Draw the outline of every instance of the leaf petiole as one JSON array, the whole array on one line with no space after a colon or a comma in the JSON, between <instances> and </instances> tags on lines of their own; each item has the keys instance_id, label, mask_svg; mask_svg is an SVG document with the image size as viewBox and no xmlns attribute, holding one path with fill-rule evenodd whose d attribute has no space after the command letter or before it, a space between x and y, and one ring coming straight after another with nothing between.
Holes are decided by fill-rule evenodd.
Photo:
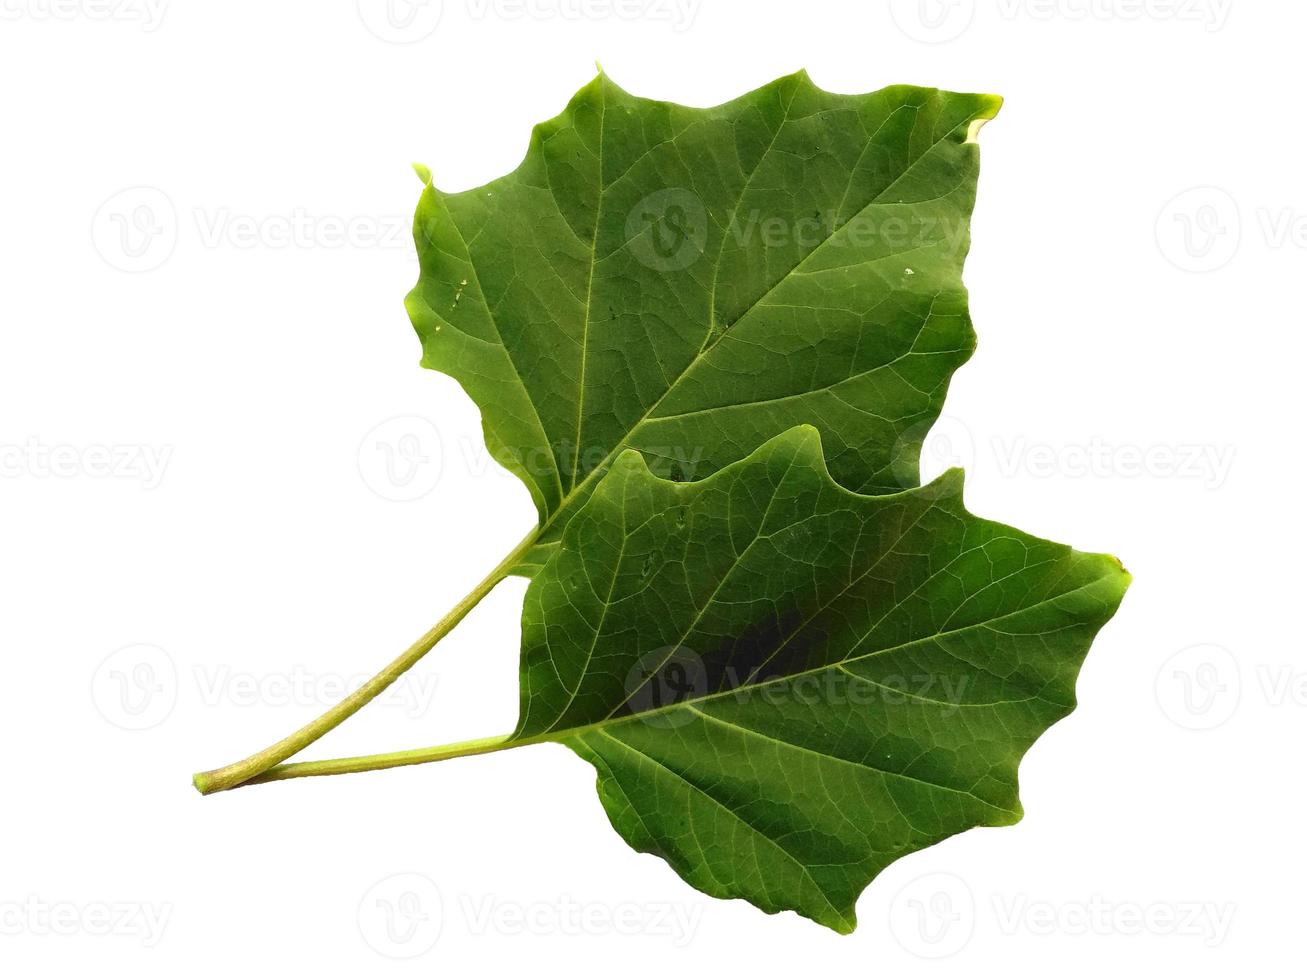
<instances>
[{"instance_id":1,"label":"leaf petiole","mask_svg":"<svg viewBox=\"0 0 1307 980\"><path fill-rule=\"evenodd\" d=\"M500 563L436 624L399 656L364 684L315 720L270 746L238 762L216 769L195 774L192 783L203 795L239 787L276 766L328 733L383 692L413 666L462 620L501 581L510 574L537 541L542 529L538 527L530 532Z\"/></svg>"},{"instance_id":2,"label":"leaf petiole","mask_svg":"<svg viewBox=\"0 0 1307 980\"><path fill-rule=\"evenodd\" d=\"M251 785L294 778L364 772L441 761L456 758L490 753L550 739L545 738L513 739L511 735L501 735L432 747L379 754L275 765L238 785Z\"/></svg>"}]
</instances>

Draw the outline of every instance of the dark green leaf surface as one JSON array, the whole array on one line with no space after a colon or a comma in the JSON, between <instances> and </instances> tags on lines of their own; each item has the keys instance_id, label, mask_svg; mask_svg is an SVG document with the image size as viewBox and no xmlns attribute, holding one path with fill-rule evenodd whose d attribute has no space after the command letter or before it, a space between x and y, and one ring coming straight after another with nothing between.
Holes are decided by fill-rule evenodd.
<instances>
[{"instance_id":1,"label":"dark green leaf surface","mask_svg":"<svg viewBox=\"0 0 1307 980\"><path fill-rule=\"evenodd\" d=\"M406 303L424 349L423 364L454 376L481 408L486 440L494 456L527 483L540 515L542 546L550 546L622 449L639 449L657 473L677 480L702 479L796 424L811 423L821 431L831 472L847 488L877 494L916 485L919 445L943 401L949 377L974 348L962 277L978 164L973 128L998 112L998 97L899 86L856 97L825 92L799 72L710 110L631 97L602 74L578 93L560 116L534 127L525 159L515 172L477 189L451 195L426 186L414 222L422 274ZM550 550L544 547L525 562L535 568Z\"/></svg>"},{"instance_id":2,"label":"dark green leaf surface","mask_svg":"<svg viewBox=\"0 0 1307 980\"><path fill-rule=\"evenodd\" d=\"M1115 558L1076 551L970 515L962 506L960 470L925 487L886 496L861 496L838 486L827 471L817 430L794 428L704 481L682 485L655 477L635 451L621 454L528 590L524 613L520 724L513 740L560 740L596 766L600 796L616 829L635 848L663 856L691 885L715 896L744 898L767 911L791 909L842 932L853 929L855 899L876 874L897 858L973 826L1009 825L1020 818L1016 770L1023 753L1046 728L1073 709L1076 674L1096 632L1113 614L1130 579Z\"/></svg>"}]
</instances>

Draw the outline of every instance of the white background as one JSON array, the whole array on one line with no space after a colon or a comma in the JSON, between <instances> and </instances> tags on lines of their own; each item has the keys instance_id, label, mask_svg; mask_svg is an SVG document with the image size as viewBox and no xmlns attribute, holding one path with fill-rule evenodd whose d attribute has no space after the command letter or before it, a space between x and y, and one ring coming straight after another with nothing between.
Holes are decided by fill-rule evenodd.
<instances>
[{"instance_id":1,"label":"white background","mask_svg":"<svg viewBox=\"0 0 1307 980\"><path fill-rule=\"evenodd\" d=\"M22 977L433 976L933 976L1000 970L1007 976L1224 976L1299 960L1303 903L1301 743L1307 704L1302 661L1302 275L1307 224L1301 54L1307 8L1252 0L1006 0L997 4L612 0L446 0L409 10L366 1L223 4L9 0L0 3L0 464L3 809L0 814L0 971ZM429 163L442 189L467 189L516 167L533 123L553 115L593 75L595 59L629 92L710 106L803 66L828 89L858 93L900 81L1003 94L1008 104L981 136L983 165L968 278L981 347L957 377L925 467L967 464L969 508L1086 550L1119 553L1136 583L1086 662L1077 712L1039 741L1020 771L1027 818L1015 828L975 830L894 864L863 895L853 936L697 894L656 858L631 852L607 824L587 764L552 745L404 770L264 786L201 799L188 776L256 749L307 720L426 629L533 524L527 492L485 459L477 412L451 380L418 368L419 347L400 304L417 271L405 228L420 189L409 161ZM521 581L505 582L408 680L313 748L312 756L382 751L505 732L513 726ZM413 467L402 486L386 480L385 452Z\"/></svg>"}]
</instances>

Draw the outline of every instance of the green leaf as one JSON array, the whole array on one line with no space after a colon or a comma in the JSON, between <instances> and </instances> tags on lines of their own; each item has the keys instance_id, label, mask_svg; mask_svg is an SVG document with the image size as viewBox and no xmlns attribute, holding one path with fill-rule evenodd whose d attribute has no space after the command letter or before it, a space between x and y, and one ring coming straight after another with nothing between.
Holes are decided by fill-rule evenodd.
<instances>
[{"instance_id":1,"label":"green leaf","mask_svg":"<svg viewBox=\"0 0 1307 980\"><path fill-rule=\"evenodd\" d=\"M1007 825L1018 821L1017 762L1038 736L1075 706L1075 679L1089 644L1121 600L1130 578L1114 557L1084 554L973 516L963 508L961 472L953 471L926 487L883 496L861 496L836 485L826 467L818 431L803 425L776 437L749 457L698 483L680 484L656 478L636 451L623 453L566 531L560 548L529 585L524 610L520 724L508 742L560 740L595 765L602 802L618 832L635 848L662 856L691 885L717 897L742 897L768 912L789 908L841 932L853 930L855 899L891 861L973 826Z\"/></svg>"},{"instance_id":2,"label":"green leaf","mask_svg":"<svg viewBox=\"0 0 1307 980\"><path fill-rule=\"evenodd\" d=\"M972 352L974 341L961 279L979 163L973 130L999 110L999 98L904 86L853 96L824 92L801 71L713 109L697 109L630 96L602 74L578 93L561 115L534 128L523 164L503 178L462 193L442 193L427 181L414 222L422 274L406 303L423 347L423 364L455 377L479 406L490 452L528 485L540 518L539 546L521 567L535 569L617 455L628 447L641 451L657 473L680 481L701 478L739 459L797 423L813 423L823 435L829 469L843 486L871 494L916 486L919 445L940 409L951 374Z\"/></svg>"}]
</instances>

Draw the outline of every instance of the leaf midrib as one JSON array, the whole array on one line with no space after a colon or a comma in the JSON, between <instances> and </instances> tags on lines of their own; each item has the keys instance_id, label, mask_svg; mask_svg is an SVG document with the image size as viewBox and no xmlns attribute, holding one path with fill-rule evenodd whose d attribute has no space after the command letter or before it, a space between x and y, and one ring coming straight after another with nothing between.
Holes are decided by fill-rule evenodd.
<instances>
[{"instance_id":1,"label":"leaf midrib","mask_svg":"<svg viewBox=\"0 0 1307 980\"><path fill-rule=\"evenodd\" d=\"M645 710L565 729L553 730L511 740L505 747L551 741L560 741L641 719L664 714L739 694L759 690L769 685L779 685L810 675L832 670L883 655L901 652L916 646L980 629L988 629L1010 618L1029 613L1044 606L1093 589L1103 581L1104 576L1099 576L1074 588L1043 599L1022 608L950 630L941 631L887 647L850 656L841 660L758 682L686 699L675 704ZM1070 706L1036 694L1031 697L1062 711L1068 710ZM963 708L986 707L999 702L976 702L958 705Z\"/></svg>"},{"instance_id":2,"label":"leaf midrib","mask_svg":"<svg viewBox=\"0 0 1307 980\"><path fill-rule=\"evenodd\" d=\"M598 181L598 187L591 247L591 260L589 266L581 342L575 440L575 446L568 488L575 489L581 450L588 355L588 336L590 325L594 276L597 259L597 242L603 210L603 201L606 188L603 170L604 127L607 100L605 78L601 75L599 88L600 96L600 113L596 170Z\"/></svg>"}]
</instances>

